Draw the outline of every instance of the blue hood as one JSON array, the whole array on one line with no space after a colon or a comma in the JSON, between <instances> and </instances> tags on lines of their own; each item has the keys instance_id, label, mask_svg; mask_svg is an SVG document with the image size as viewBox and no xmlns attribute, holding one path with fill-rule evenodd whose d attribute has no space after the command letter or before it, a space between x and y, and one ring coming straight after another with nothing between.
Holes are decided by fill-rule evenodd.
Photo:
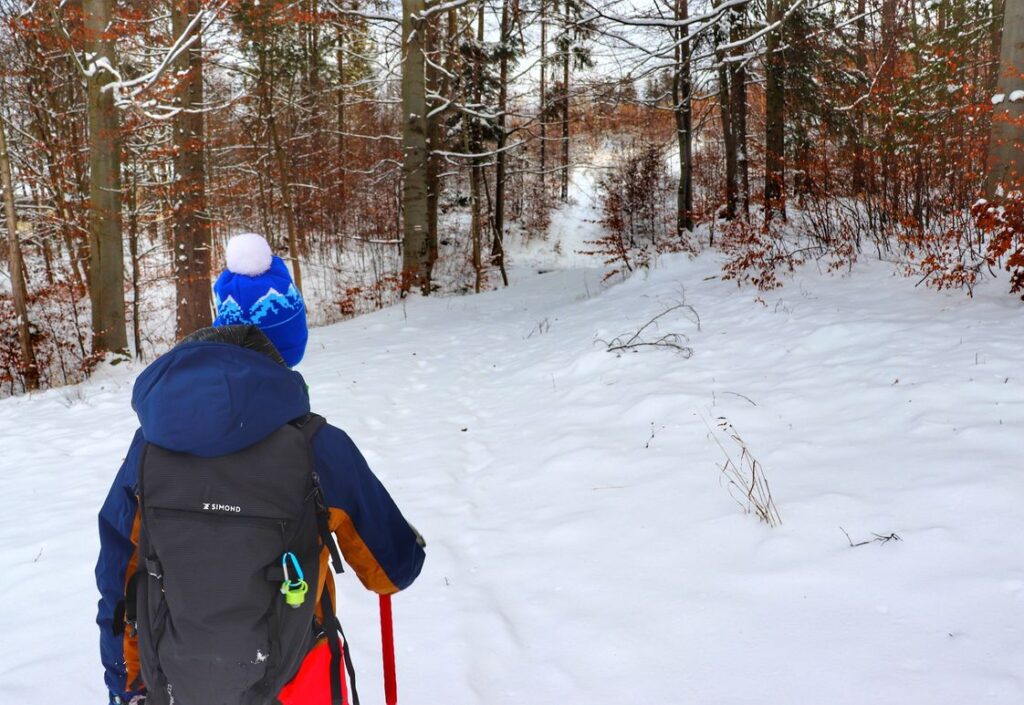
<instances>
[{"instance_id":1,"label":"blue hood","mask_svg":"<svg viewBox=\"0 0 1024 705\"><path fill-rule=\"evenodd\" d=\"M132 403L142 426L143 435L147 441L167 449L205 457L214 457L232 453L258 442L289 421L302 417L310 411L308 395L302 376L278 363L264 353L223 342L202 341L181 343L147 367L134 383Z\"/></svg>"}]
</instances>

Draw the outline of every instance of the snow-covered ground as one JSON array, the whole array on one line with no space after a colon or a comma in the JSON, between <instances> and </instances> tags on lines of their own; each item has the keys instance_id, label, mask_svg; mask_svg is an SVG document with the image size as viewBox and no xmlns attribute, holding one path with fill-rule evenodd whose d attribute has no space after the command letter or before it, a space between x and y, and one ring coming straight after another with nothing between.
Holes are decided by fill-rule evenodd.
<instances>
[{"instance_id":1,"label":"snow-covered ground","mask_svg":"<svg viewBox=\"0 0 1024 705\"><path fill-rule=\"evenodd\" d=\"M515 228L510 235L506 246L514 263L520 266L527 266L543 270L553 267L568 268L587 268L600 264L600 260L584 253L595 249L593 242L604 235L600 221L602 215L597 193L600 170L611 158L606 152L598 151L590 156L599 165L594 168L577 169L570 183L569 202L552 211L549 228L551 236L544 238L533 237L527 238Z\"/></svg>"},{"instance_id":2,"label":"snow-covered ground","mask_svg":"<svg viewBox=\"0 0 1024 705\"><path fill-rule=\"evenodd\" d=\"M400 703L431 705L683 705L963 705L1024 703L1024 346L1024 309L997 284L980 288L975 300L917 289L881 263L862 263L845 279L803 270L783 290L763 295L719 279L716 255L664 257L651 273L602 285L600 271L575 265L541 274L520 264L510 289L460 298L423 299L315 331L303 365L315 408L351 434L430 546L420 582L395 599ZM136 426L128 401L137 367L122 367L78 387L0 401L0 480L6 506L0 518L0 703L105 703L94 623L95 515ZM721 451L710 431L720 416L732 422L764 469L784 524L771 529L740 509L720 477ZM341 615L353 647L363 703L382 702L375 600L348 574L340 577ZM631 332L683 296L700 316L700 327L682 310L663 319L660 331L687 334L693 357L655 349L615 356L600 341ZM543 265L543 246L535 245L517 261Z\"/></svg>"}]
</instances>

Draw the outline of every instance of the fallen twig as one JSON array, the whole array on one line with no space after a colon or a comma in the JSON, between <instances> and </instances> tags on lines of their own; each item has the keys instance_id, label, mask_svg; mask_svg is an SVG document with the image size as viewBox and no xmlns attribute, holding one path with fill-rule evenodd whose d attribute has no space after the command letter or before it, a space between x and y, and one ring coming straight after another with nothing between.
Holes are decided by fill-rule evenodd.
<instances>
[{"instance_id":1,"label":"fallen twig","mask_svg":"<svg viewBox=\"0 0 1024 705\"><path fill-rule=\"evenodd\" d=\"M873 543L885 544L891 541L902 541L902 538L894 532L887 535L883 535L874 533L872 534L874 538L867 540L861 541L854 543L849 534L844 528L840 526L840 529L846 537L851 548L859 547Z\"/></svg>"},{"instance_id":2,"label":"fallen twig","mask_svg":"<svg viewBox=\"0 0 1024 705\"><path fill-rule=\"evenodd\" d=\"M673 332L666 333L655 339L644 339L644 333L666 315L681 309L689 311L697 320L698 331L700 329L699 316L692 307L684 302L679 302L669 307L649 320L635 332L628 336L618 336L610 341L599 339L601 343L605 344L608 352L621 352L627 350L631 350L635 352L642 347L657 347L674 349L686 358L692 357L693 351L687 344L690 339L685 334Z\"/></svg>"}]
</instances>

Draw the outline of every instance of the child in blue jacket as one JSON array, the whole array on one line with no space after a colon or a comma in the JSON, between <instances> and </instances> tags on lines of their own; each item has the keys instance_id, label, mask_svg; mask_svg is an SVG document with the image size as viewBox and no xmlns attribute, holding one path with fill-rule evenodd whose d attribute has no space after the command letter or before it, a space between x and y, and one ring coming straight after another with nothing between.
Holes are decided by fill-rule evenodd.
<instances>
[{"instance_id":1,"label":"child in blue jacket","mask_svg":"<svg viewBox=\"0 0 1024 705\"><path fill-rule=\"evenodd\" d=\"M301 375L290 369L302 359L308 335L304 303L281 259L274 256L264 238L250 234L233 237L227 248L227 269L214 284L218 315L213 327L196 332L149 366L135 382L132 403L141 423L99 515L101 548L95 574L101 597L97 619L106 684L113 704L145 702L146 686L141 679L137 638L133 629L125 626L126 587L139 566L137 553L140 525L137 485L142 451L146 444L201 457L226 456L259 442L284 425L310 414L308 391ZM366 588L383 595L408 588L418 575L424 562L423 540L405 519L347 434L327 424L312 439L313 464L329 509L329 525L344 556ZM334 597L325 554L321 557L320 584L315 587L317 596L325 589Z\"/></svg>"}]
</instances>

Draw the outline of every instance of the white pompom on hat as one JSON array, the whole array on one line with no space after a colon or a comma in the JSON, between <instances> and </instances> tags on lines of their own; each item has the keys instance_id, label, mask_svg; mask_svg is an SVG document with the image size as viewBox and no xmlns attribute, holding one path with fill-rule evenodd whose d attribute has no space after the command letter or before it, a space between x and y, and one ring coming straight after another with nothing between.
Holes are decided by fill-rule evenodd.
<instances>
[{"instance_id":1,"label":"white pompom on hat","mask_svg":"<svg viewBox=\"0 0 1024 705\"><path fill-rule=\"evenodd\" d=\"M217 316L213 323L214 327L233 325L254 325L260 327L275 346L289 367L294 367L302 359L308 339L308 333L304 301L284 261L273 254L268 242L259 234L245 233L231 238L227 244L225 254L227 269L220 274L213 286Z\"/></svg>"},{"instance_id":2,"label":"white pompom on hat","mask_svg":"<svg viewBox=\"0 0 1024 705\"><path fill-rule=\"evenodd\" d=\"M270 246L263 236L255 233L242 233L231 238L227 244L225 254L227 269L234 273L253 277L261 275L270 269L273 259L273 254Z\"/></svg>"}]
</instances>

